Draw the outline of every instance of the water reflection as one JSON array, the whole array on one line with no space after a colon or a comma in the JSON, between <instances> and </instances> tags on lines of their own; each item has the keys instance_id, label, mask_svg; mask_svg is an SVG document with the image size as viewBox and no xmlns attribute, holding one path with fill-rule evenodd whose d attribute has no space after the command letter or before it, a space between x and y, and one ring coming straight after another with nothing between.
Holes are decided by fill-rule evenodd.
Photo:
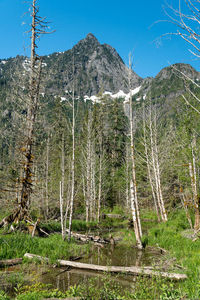
<instances>
[{"instance_id":1,"label":"water reflection","mask_svg":"<svg viewBox=\"0 0 200 300\"><path fill-rule=\"evenodd\" d=\"M94 264L102 265L123 266L148 266L152 265L153 260L160 257L160 252L153 251L147 247L144 251L138 251L137 248L111 244L107 246L102 246L93 244L90 255L79 260L80 262ZM25 277L30 281L35 278L36 281L41 282L47 284L51 284L52 287L63 291L67 290L70 286L82 283L87 284L88 280L95 277L97 278L97 284L99 287L102 283L102 279L106 276L102 273L93 271L76 269L70 268L56 268L50 267L46 265L29 265L28 269L26 265L26 270L21 271L25 273ZM134 281L134 277L129 275L119 274L111 274L110 278L120 283L120 285L128 287L132 285ZM20 270L20 266L14 266L11 268L9 268L9 273L15 272ZM23 268L22 264L21 268Z\"/></svg>"}]
</instances>

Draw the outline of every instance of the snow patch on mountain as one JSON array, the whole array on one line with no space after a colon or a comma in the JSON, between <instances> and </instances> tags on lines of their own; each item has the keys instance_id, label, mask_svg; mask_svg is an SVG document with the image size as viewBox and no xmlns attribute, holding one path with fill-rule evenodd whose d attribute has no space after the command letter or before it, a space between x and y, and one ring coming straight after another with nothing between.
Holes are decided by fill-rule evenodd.
<instances>
[{"instance_id":1,"label":"snow patch on mountain","mask_svg":"<svg viewBox=\"0 0 200 300\"><path fill-rule=\"evenodd\" d=\"M129 102L130 96L133 96L140 92L141 86L139 86L129 92L128 94L124 93L124 91L120 90L120 91L114 94L108 91L106 91L101 95L103 96L96 96L94 95L90 97L86 95L84 97L84 101L90 100L95 103L100 103L102 98L105 96L109 96L110 98L115 99L124 98L124 103ZM139 101L139 98L137 98L137 101ZM141 97L140 98L141 100Z\"/></svg>"}]
</instances>

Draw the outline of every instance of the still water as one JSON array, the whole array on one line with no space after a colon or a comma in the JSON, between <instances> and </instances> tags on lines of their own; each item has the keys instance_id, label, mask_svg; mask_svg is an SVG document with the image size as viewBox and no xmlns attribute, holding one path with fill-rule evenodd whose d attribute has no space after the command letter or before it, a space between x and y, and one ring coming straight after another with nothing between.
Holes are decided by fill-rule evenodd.
<instances>
[{"instance_id":1,"label":"still water","mask_svg":"<svg viewBox=\"0 0 200 300\"><path fill-rule=\"evenodd\" d=\"M52 288L57 288L63 291L67 290L70 286L82 283L87 284L88 280L94 277L98 279L98 284L101 285L101 281L105 276L105 274L99 272L77 269L59 268L46 265L41 265L30 264L26 265L20 265L2 269L0 273L0 289L4 289L6 291L11 293L16 282L21 280L25 284L32 284L35 282L41 282L46 284L50 284ZM78 260L79 262L102 265L113 266L151 266L158 260L161 255L159 250L147 247L144 251L138 251L136 248L124 245L108 245L104 246L100 245L93 245L90 254ZM109 278L117 282L122 286L131 287L135 280L134 276L122 274L111 274Z\"/></svg>"}]
</instances>

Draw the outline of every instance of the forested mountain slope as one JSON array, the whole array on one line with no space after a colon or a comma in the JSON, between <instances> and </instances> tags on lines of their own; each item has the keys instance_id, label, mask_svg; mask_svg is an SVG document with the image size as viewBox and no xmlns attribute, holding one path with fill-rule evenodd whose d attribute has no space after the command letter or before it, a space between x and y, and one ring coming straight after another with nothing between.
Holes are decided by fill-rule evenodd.
<instances>
[{"instance_id":1,"label":"forested mountain slope","mask_svg":"<svg viewBox=\"0 0 200 300\"><path fill-rule=\"evenodd\" d=\"M39 207L41 214L54 214L58 211L59 185L62 174L61 165L64 160L65 180L64 195L65 199L70 199L72 137L71 133L72 111L72 96L70 91L75 90L75 108L76 112L75 133L75 212L84 214L86 198L90 197L92 205L90 219L96 219L95 213L100 195L102 207L118 205L128 206L129 192L130 168L129 152L128 98L122 95L129 93L128 80L128 69L116 51L109 45L101 45L92 34L88 34L86 38L82 40L70 50L63 53L56 53L43 57L43 71L39 113L37 117L34 146L35 155L33 188L34 192L32 196L33 207ZM151 119L155 120L156 140L160 165L163 194L168 208L172 205L176 205L180 200L179 190L181 185L189 196L191 192L191 187L188 167L184 167L192 160L191 143L194 135L196 140L196 153L200 144L196 133L199 127L198 116L185 102L181 95L187 95L187 85L199 95L199 88L184 80L183 73L198 83L200 74L189 65L177 64L163 69L155 78L148 78L142 79L133 72L131 74L131 85L133 105L136 158L136 172L138 183L139 198L142 206L152 205L152 196L148 176L144 144L144 118L148 132ZM29 62L27 58L20 56L0 61L0 156L0 194L2 205L10 205L10 200L17 201L21 175L20 168L23 162L22 142L25 138L23 126L27 111L27 90L29 66ZM98 102L90 100L91 95L97 95ZM147 135L147 142L150 150L150 139ZM121 90L118 97L112 96ZM197 168L199 171L199 162L197 157ZM88 100L84 98L87 94Z\"/></svg>"}]
</instances>

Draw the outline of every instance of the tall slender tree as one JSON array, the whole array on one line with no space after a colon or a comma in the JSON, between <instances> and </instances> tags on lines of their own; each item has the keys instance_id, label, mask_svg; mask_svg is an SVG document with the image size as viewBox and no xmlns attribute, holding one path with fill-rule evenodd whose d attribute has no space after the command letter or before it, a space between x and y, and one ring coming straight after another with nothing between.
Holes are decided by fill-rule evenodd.
<instances>
[{"instance_id":1,"label":"tall slender tree","mask_svg":"<svg viewBox=\"0 0 200 300\"><path fill-rule=\"evenodd\" d=\"M18 207L13 214L3 220L0 224L1 227L6 223L17 222L28 218L31 199L31 195L33 186L33 165L34 157L33 153L34 137L34 132L37 113L38 109L39 97L41 78L41 73L42 59L38 55L36 51L37 47L37 41L41 35L46 33L47 25L46 18L39 17L39 8L37 2L37 0L33 0L31 7L31 14L32 20L30 32L31 32L31 45L30 68L30 73L27 100L27 114L25 126L25 133L24 144L21 148L22 153L24 158L22 167L23 173L21 180L21 187L20 198L19 202Z\"/></svg>"},{"instance_id":2,"label":"tall slender tree","mask_svg":"<svg viewBox=\"0 0 200 300\"><path fill-rule=\"evenodd\" d=\"M71 170L71 193L70 206L69 221L68 240L72 239L71 238L71 234L72 220L74 203L74 199L75 181L75 85L73 80L72 102L72 151ZM74 61L74 55L73 57L73 75L74 73L75 64Z\"/></svg>"},{"instance_id":3,"label":"tall slender tree","mask_svg":"<svg viewBox=\"0 0 200 300\"><path fill-rule=\"evenodd\" d=\"M142 232L140 218L138 203L137 194L136 169L135 171L135 150L134 139L133 118L133 111L132 107L133 107L132 101L131 84L130 80L131 78L132 64L131 57L131 53L129 56L129 88L130 92L129 101L129 112L130 132L130 140L131 152L130 150L131 156L131 174L130 189L130 193L131 197L130 198L132 215L133 219L134 228L136 239L137 246L140 250L141 249L143 248L141 239L142 237Z\"/></svg>"}]
</instances>

